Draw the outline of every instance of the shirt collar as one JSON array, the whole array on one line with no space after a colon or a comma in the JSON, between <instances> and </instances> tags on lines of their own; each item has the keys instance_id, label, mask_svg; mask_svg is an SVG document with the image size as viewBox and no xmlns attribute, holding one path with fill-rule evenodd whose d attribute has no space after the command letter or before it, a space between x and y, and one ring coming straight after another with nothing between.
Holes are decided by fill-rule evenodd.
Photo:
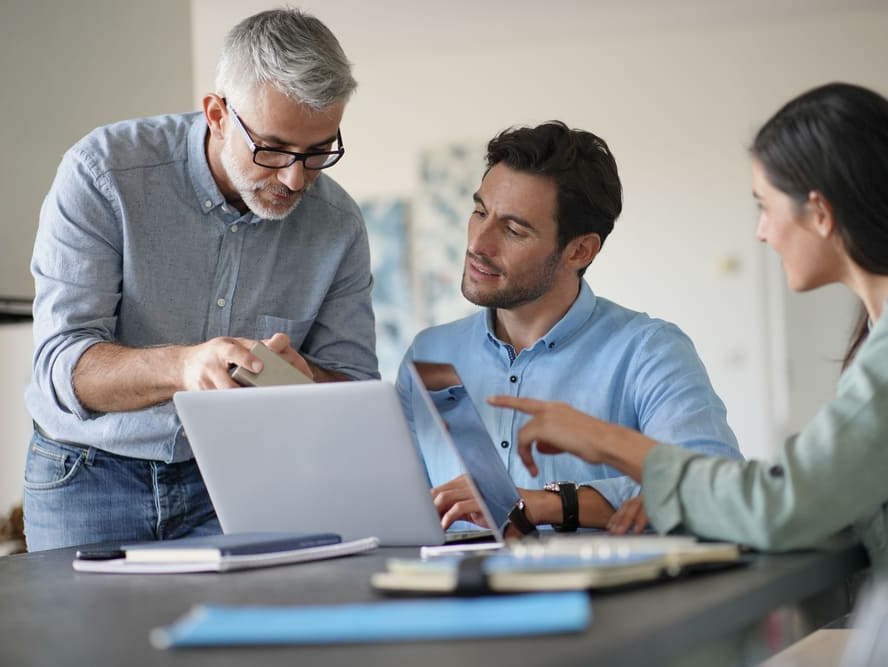
<instances>
[{"instance_id":1,"label":"shirt collar","mask_svg":"<svg viewBox=\"0 0 888 667\"><path fill-rule=\"evenodd\" d=\"M534 344L534 348L542 342L548 349L553 349L569 338L583 326L592 314L597 302L597 298L586 281L581 278L579 294L568 311L547 333ZM495 336L495 309L488 307L485 319L487 338L498 346L508 345Z\"/></svg>"},{"instance_id":2,"label":"shirt collar","mask_svg":"<svg viewBox=\"0 0 888 667\"><path fill-rule=\"evenodd\" d=\"M202 113L196 113L194 120L189 130L187 142L188 162L188 169L198 206L203 213L207 214L224 205L226 201L213 176L208 163L205 146L208 130L206 119Z\"/></svg>"}]
</instances>

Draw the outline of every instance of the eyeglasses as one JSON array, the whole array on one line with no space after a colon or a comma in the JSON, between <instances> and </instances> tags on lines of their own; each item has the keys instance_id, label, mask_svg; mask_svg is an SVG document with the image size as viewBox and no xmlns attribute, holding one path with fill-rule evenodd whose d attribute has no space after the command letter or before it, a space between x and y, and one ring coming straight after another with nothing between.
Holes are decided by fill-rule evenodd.
<instances>
[{"instance_id":1,"label":"eyeglasses","mask_svg":"<svg viewBox=\"0 0 888 667\"><path fill-rule=\"evenodd\" d=\"M344 153L341 131L337 129L337 136L336 141L337 149L333 151L302 153L273 148L258 147L234 109L227 101L223 100L228 110L243 134L252 152L253 162L259 166L271 169L281 169L289 167L298 161L302 162L305 169L310 170L320 170L330 167L340 160Z\"/></svg>"}]
</instances>

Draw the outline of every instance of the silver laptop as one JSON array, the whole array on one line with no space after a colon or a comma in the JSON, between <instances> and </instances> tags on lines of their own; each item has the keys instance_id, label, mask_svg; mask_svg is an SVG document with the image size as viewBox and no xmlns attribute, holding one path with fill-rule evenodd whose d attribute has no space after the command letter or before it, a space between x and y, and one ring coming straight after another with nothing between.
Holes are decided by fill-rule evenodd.
<instances>
[{"instance_id":1,"label":"silver laptop","mask_svg":"<svg viewBox=\"0 0 888 667\"><path fill-rule=\"evenodd\" d=\"M437 545L485 539L502 542L500 531L443 531L429 492L428 478L406 422L395 387L383 380L176 393L174 402L224 532L288 530L339 533L345 541L375 535L383 546ZM499 526L498 513L485 510L489 526Z\"/></svg>"},{"instance_id":2,"label":"silver laptop","mask_svg":"<svg viewBox=\"0 0 888 667\"><path fill-rule=\"evenodd\" d=\"M429 492L426 473L404 417L394 385L384 381L364 381L176 393L173 399L224 532L280 530L337 532L346 540L376 535L385 546L415 546L445 543L445 536Z\"/></svg>"}]
</instances>

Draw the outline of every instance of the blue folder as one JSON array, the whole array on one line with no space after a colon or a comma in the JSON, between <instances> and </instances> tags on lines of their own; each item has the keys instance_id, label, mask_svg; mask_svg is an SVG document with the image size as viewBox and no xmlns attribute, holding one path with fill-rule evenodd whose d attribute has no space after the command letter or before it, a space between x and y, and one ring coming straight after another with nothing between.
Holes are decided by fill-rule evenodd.
<instances>
[{"instance_id":1,"label":"blue folder","mask_svg":"<svg viewBox=\"0 0 888 667\"><path fill-rule=\"evenodd\" d=\"M469 598L448 598L316 606L242 606L208 605L198 606L170 626L154 629L151 634L151 643L158 648L209 646L355 643L536 635L584 631L591 621L591 604L586 592L573 591Z\"/></svg>"}]
</instances>

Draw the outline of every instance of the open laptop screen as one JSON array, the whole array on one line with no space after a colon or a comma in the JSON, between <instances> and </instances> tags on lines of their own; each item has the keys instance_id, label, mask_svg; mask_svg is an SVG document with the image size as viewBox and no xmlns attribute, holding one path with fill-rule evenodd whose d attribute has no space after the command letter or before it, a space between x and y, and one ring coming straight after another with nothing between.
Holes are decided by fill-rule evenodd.
<instances>
[{"instance_id":1,"label":"open laptop screen","mask_svg":"<svg viewBox=\"0 0 888 667\"><path fill-rule=\"evenodd\" d=\"M413 361L410 368L420 391L424 389L422 402L432 414L432 422L437 425L437 433L416 433L417 438L437 438L449 440L482 501L482 512L486 508L488 513L487 520L501 532L508 522L510 512L519 500L519 493L497 451L488 431L454 367L450 364L419 361Z\"/></svg>"}]
</instances>

